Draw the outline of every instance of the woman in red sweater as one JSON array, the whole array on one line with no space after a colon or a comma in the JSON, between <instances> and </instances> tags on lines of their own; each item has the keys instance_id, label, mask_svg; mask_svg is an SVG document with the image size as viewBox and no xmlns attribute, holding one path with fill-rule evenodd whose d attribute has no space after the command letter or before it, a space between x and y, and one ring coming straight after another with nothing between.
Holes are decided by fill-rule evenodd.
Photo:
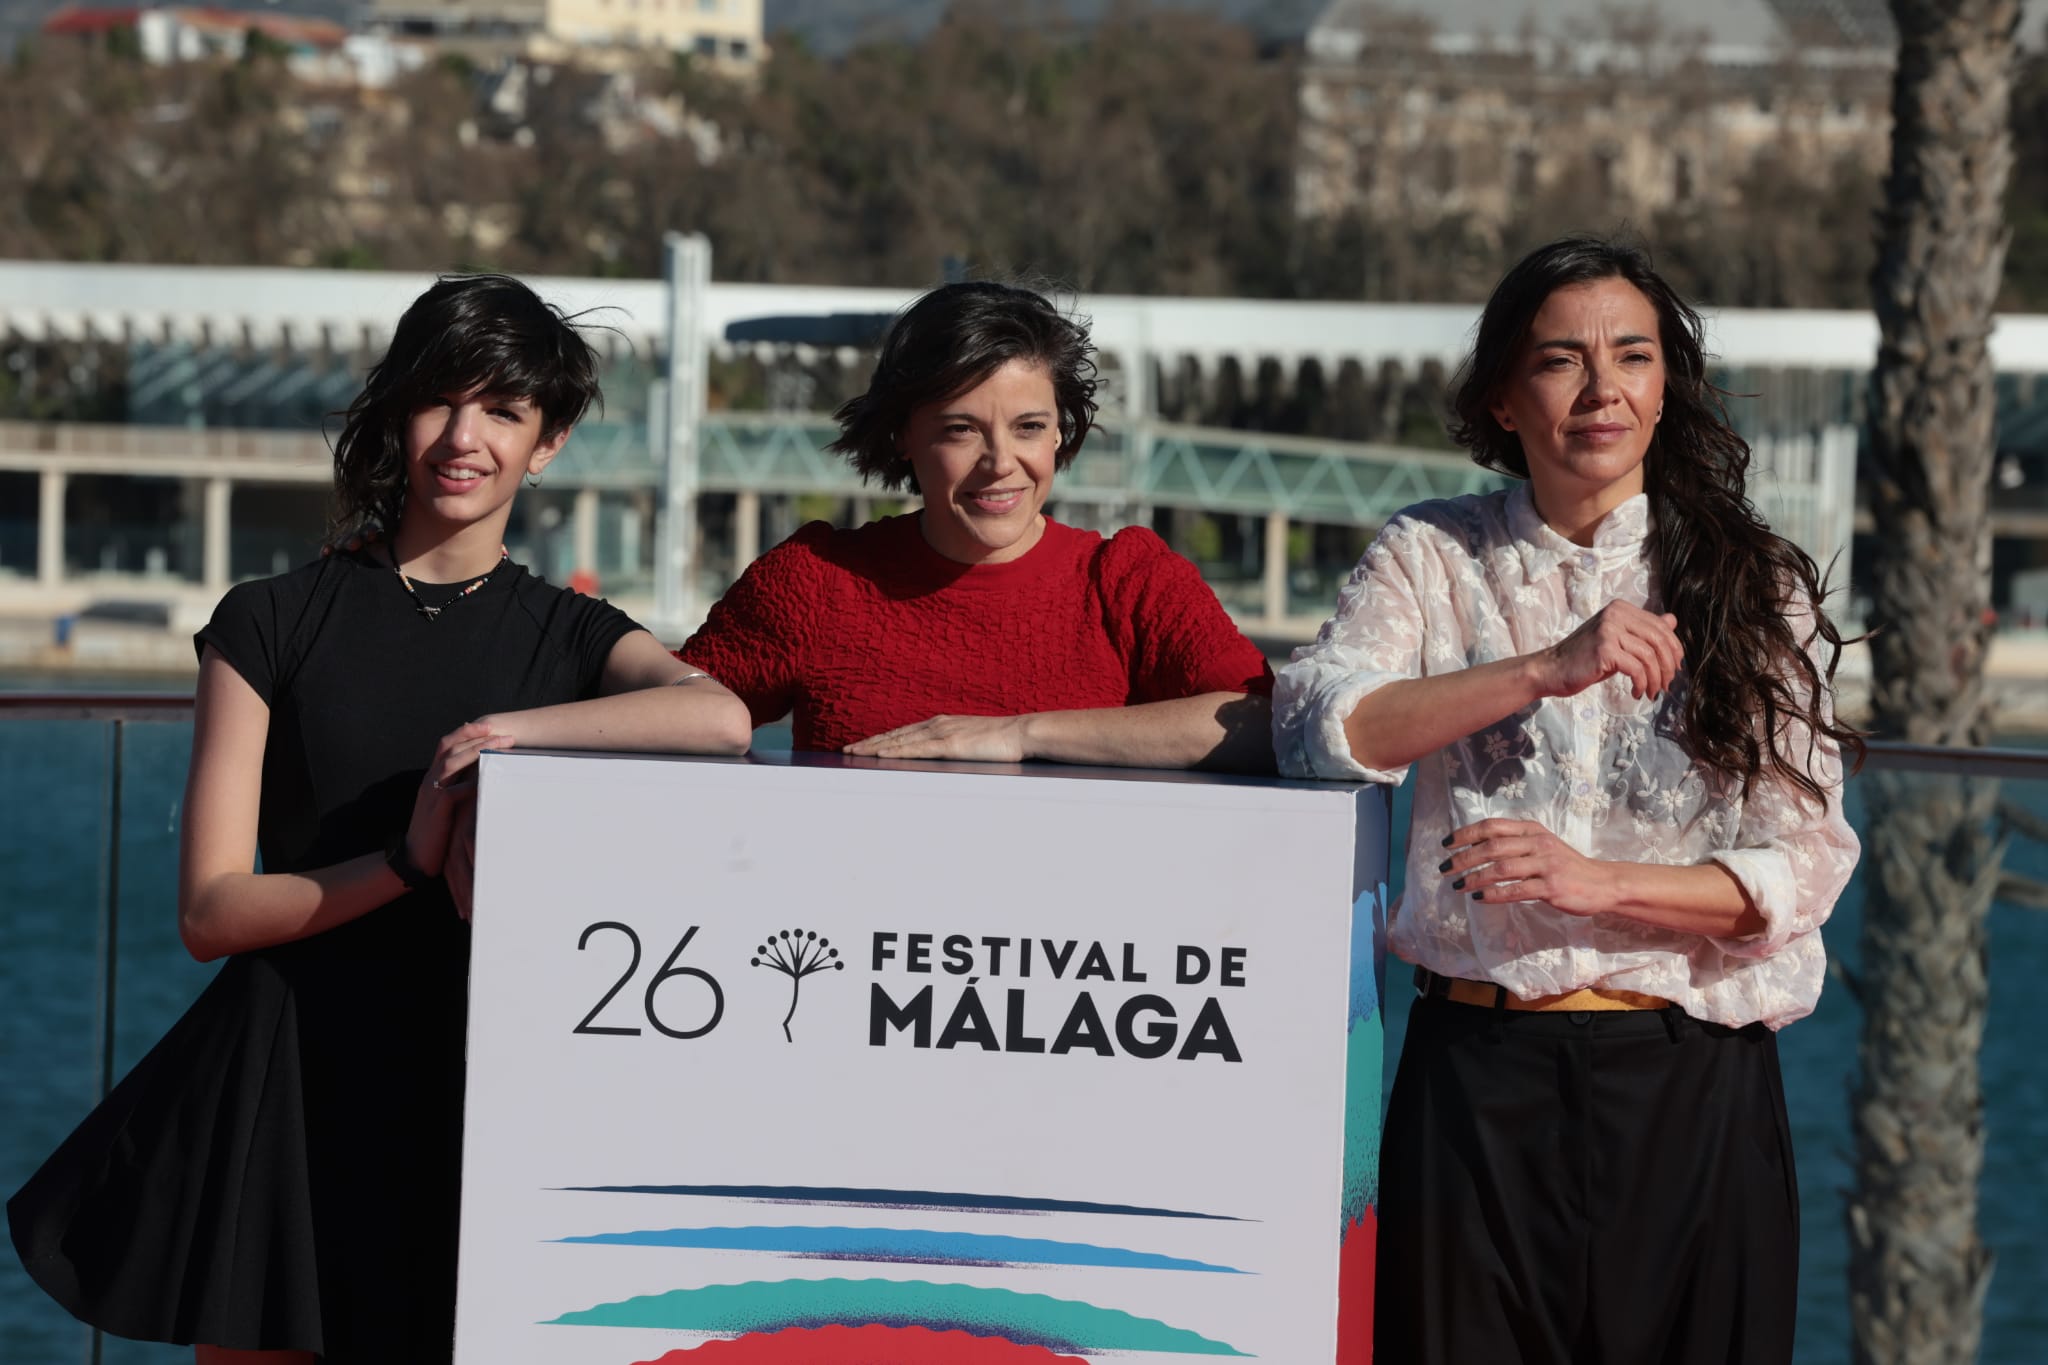
<instances>
[{"instance_id":1,"label":"woman in red sweater","mask_svg":"<svg viewBox=\"0 0 2048 1365\"><path fill-rule=\"evenodd\" d=\"M1127 528L1110 538L1058 524L1042 512L1056 473L1076 456L1096 414L1094 350L1085 329L1033 290L977 281L946 286L921 297L889 329L868 391L840 408L838 450L868 479L921 494L923 509L847 531L812 522L750 566L678 654L744 699L757 726L793 713L795 747L868 756L1271 770L1269 668L1191 565L1146 528Z\"/></svg>"}]
</instances>

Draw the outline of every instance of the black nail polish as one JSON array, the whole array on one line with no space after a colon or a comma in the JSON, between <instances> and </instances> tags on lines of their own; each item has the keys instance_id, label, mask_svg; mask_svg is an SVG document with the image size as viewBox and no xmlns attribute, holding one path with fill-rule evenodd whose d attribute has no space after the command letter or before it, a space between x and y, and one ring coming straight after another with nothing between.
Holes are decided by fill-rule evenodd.
<instances>
[{"instance_id":1,"label":"black nail polish","mask_svg":"<svg viewBox=\"0 0 2048 1365\"><path fill-rule=\"evenodd\" d=\"M1476 900L1482 900L1484 894L1483 890L1476 890L1471 893L1471 897Z\"/></svg>"},{"instance_id":2,"label":"black nail polish","mask_svg":"<svg viewBox=\"0 0 2048 1365\"><path fill-rule=\"evenodd\" d=\"M1446 835L1441 842L1442 846L1446 847L1450 847L1452 843L1452 838L1450 835Z\"/></svg>"},{"instance_id":3,"label":"black nail polish","mask_svg":"<svg viewBox=\"0 0 2048 1365\"><path fill-rule=\"evenodd\" d=\"M1446 873L1450 871L1452 863L1447 859L1438 865L1438 871L1441 873Z\"/></svg>"},{"instance_id":4,"label":"black nail polish","mask_svg":"<svg viewBox=\"0 0 2048 1365\"><path fill-rule=\"evenodd\" d=\"M1465 879L1461 878L1452 882L1452 889L1457 890L1463 890L1465 886Z\"/></svg>"}]
</instances>

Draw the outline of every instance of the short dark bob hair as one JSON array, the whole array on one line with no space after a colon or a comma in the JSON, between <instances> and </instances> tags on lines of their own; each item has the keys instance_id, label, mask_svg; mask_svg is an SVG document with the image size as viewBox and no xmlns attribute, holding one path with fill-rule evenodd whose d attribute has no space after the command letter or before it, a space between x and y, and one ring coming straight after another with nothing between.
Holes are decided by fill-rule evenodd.
<instances>
[{"instance_id":1,"label":"short dark bob hair","mask_svg":"<svg viewBox=\"0 0 2048 1365\"><path fill-rule=\"evenodd\" d=\"M868 390L842 405L835 414L841 434L828 448L845 455L864 480L879 481L886 489L917 488L914 472L900 450L900 435L913 410L973 388L1010 361L1021 360L1045 366L1053 385L1061 440L1054 459L1056 470L1069 466L1095 422L1098 379L1086 320L1062 313L1046 296L1034 290L992 281L952 283L924 294L895 319L884 338Z\"/></svg>"},{"instance_id":2,"label":"short dark bob hair","mask_svg":"<svg viewBox=\"0 0 2048 1365\"><path fill-rule=\"evenodd\" d=\"M347 410L334 448L335 504L330 527L336 540L375 532L394 533L405 507L405 425L422 404L438 396L486 391L528 399L541 413L544 438L552 438L574 426L600 397L597 355L572 320L522 282L502 273L440 276L400 317L385 355L369 370L363 389Z\"/></svg>"}]
</instances>

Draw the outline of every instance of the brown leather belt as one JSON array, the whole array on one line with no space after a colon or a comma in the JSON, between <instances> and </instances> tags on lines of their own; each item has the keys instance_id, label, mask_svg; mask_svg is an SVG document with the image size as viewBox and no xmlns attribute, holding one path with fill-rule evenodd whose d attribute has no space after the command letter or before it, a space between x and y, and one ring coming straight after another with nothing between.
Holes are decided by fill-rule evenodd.
<instances>
[{"instance_id":1,"label":"brown leather belt","mask_svg":"<svg viewBox=\"0 0 2048 1365\"><path fill-rule=\"evenodd\" d=\"M1590 987L1553 995L1524 1000L1496 984L1443 976L1419 967L1415 975L1419 995L1475 1006L1523 1011L1603 1011L1656 1010L1668 1008L1674 1003L1662 997L1626 990Z\"/></svg>"}]
</instances>

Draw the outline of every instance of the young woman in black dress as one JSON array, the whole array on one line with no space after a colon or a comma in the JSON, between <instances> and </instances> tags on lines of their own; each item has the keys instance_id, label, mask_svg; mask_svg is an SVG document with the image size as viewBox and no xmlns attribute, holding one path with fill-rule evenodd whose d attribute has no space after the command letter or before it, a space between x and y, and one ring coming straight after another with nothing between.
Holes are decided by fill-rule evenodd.
<instances>
[{"instance_id":1,"label":"young woman in black dress","mask_svg":"<svg viewBox=\"0 0 2048 1365\"><path fill-rule=\"evenodd\" d=\"M411 306L349 415L335 451L340 547L308 567L231 590L202 634L194 743L183 818L179 902L182 937L195 958L228 960L196 1004L7 1206L14 1242L32 1276L73 1314L120 1336L196 1345L200 1365L446 1362L452 1345L473 776L481 749L514 745L738 753L750 740L747 708L607 603L548 586L505 557L501 542L520 479L541 474L597 393L595 357L574 326L519 282L499 275L443 279Z\"/></svg>"}]
</instances>

